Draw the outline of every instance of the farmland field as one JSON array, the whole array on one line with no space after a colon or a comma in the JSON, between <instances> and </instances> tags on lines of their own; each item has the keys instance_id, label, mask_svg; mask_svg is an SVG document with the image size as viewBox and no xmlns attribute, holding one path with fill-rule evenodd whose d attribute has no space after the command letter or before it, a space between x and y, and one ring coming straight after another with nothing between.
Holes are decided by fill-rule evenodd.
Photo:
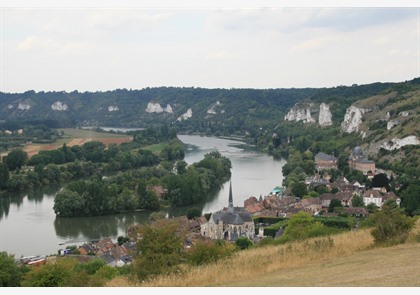
<instances>
[{"instance_id":1,"label":"farmland field","mask_svg":"<svg viewBox=\"0 0 420 295\"><path fill-rule=\"evenodd\" d=\"M132 137L127 135L121 134L106 133L98 132L90 130L86 130L73 128L67 128L63 129L57 129L60 133L63 132L64 133L64 137L51 144L28 144L22 149L27 152L29 158L36 154L42 150L50 150L62 147L64 143L68 146L82 145L87 142L92 141L97 141L101 142L108 147L111 143L120 144L126 142L130 142L132 139Z\"/></svg>"}]
</instances>

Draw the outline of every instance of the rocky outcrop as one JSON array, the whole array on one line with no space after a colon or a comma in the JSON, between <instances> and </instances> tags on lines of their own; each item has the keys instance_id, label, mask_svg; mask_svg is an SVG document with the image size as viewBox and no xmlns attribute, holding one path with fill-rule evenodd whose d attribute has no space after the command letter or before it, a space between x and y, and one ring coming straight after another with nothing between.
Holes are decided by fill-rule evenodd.
<instances>
[{"instance_id":1,"label":"rocky outcrop","mask_svg":"<svg viewBox=\"0 0 420 295\"><path fill-rule=\"evenodd\" d=\"M329 105L325 104L326 103L321 103L320 106L318 122L320 126L324 127L333 125L332 124L332 115L329 108Z\"/></svg>"},{"instance_id":2,"label":"rocky outcrop","mask_svg":"<svg viewBox=\"0 0 420 295\"><path fill-rule=\"evenodd\" d=\"M163 109L159 103L155 103L149 102L147 105L146 112L151 113L162 113L163 111Z\"/></svg>"},{"instance_id":3,"label":"rocky outcrop","mask_svg":"<svg viewBox=\"0 0 420 295\"><path fill-rule=\"evenodd\" d=\"M207 111L207 114L217 114L217 112L216 108L221 105L220 102L221 101L218 101L210 107Z\"/></svg>"},{"instance_id":4,"label":"rocky outcrop","mask_svg":"<svg viewBox=\"0 0 420 295\"><path fill-rule=\"evenodd\" d=\"M387 124L387 130L389 130L400 124L400 122L396 120L390 120L392 121L388 121Z\"/></svg>"},{"instance_id":5,"label":"rocky outcrop","mask_svg":"<svg viewBox=\"0 0 420 295\"><path fill-rule=\"evenodd\" d=\"M9 110L13 108L13 105L9 104L8 103L7 107Z\"/></svg>"},{"instance_id":6,"label":"rocky outcrop","mask_svg":"<svg viewBox=\"0 0 420 295\"><path fill-rule=\"evenodd\" d=\"M297 121L302 121L305 123L314 123L315 121L311 116L311 112L309 107L307 107L295 105L287 114L284 119L286 121L294 121L299 122Z\"/></svg>"},{"instance_id":7,"label":"rocky outcrop","mask_svg":"<svg viewBox=\"0 0 420 295\"><path fill-rule=\"evenodd\" d=\"M193 109L189 108L186 113L182 114L181 116L177 118L177 121L180 121L185 120L192 117L192 110Z\"/></svg>"},{"instance_id":8,"label":"rocky outcrop","mask_svg":"<svg viewBox=\"0 0 420 295\"><path fill-rule=\"evenodd\" d=\"M381 148L392 151L393 150L399 149L404 146L409 145L416 145L420 144L420 142L416 135L415 137L413 134L413 136L409 136L402 139L393 138L391 141L392 142L386 142L382 143Z\"/></svg>"},{"instance_id":9,"label":"rocky outcrop","mask_svg":"<svg viewBox=\"0 0 420 295\"><path fill-rule=\"evenodd\" d=\"M51 105L51 109L55 111L67 111L68 109L68 105L59 101L55 102L55 103Z\"/></svg>"},{"instance_id":10,"label":"rocky outcrop","mask_svg":"<svg viewBox=\"0 0 420 295\"><path fill-rule=\"evenodd\" d=\"M164 109L165 112L168 113L173 113L173 111L172 107L168 104L167 105Z\"/></svg>"},{"instance_id":11,"label":"rocky outcrop","mask_svg":"<svg viewBox=\"0 0 420 295\"><path fill-rule=\"evenodd\" d=\"M164 108L163 109L159 103L157 103L149 102L145 111L149 113L160 113L164 112L169 113L173 113L173 109L172 108L169 104Z\"/></svg>"},{"instance_id":12,"label":"rocky outcrop","mask_svg":"<svg viewBox=\"0 0 420 295\"><path fill-rule=\"evenodd\" d=\"M19 103L18 108L20 110L29 110L31 107L29 104L25 103Z\"/></svg>"},{"instance_id":13,"label":"rocky outcrop","mask_svg":"<svg viewBox=\"0 0 420 295\"><path fill-rule=\"evenodd\" d=\"M119 111L119 110L118 106L114 105L112 106L108 106L108 111L111 112Z\"/></svg>"},{"instance_id":14,"label":"rocky outcrop","mask_svg":"<svg viewBox=\"0 0 420 295\"><path fill-rule=\"evenodd\" d=\"M358 132L361 124L363 115L366 111L366 109L353 106L349 106L351 107L347 108L346 113L344 117L344 119L341 125L341 130L344 132L349 133Z\"/></svg>"}]
</instances>

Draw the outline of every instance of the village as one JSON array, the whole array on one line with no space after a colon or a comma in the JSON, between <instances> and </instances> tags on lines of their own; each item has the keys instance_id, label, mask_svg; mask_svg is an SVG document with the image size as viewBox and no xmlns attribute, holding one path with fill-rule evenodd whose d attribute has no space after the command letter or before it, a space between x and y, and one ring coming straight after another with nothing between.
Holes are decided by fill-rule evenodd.
<instances>
[{"instance_id":1,"label":"village","mask_svg":"<svg viewBox=\"0 0 420 295\"><path fill-rule=\"evenodd\" d=\"M316 197L299 198L285 194L285 187L276 186L266 195L257 197L251 196L244 201L243 207L233 205L234 198L231 183L226 207L216 212L189 219L185 216L170 218L178 224L180 229L188 233L183 250L188 251L197 240L220 239L234 242L240 237L248 237L254 244L268 236L263 229L271 224L256 222L261 218L289 218L295 214L302 211L306 212L313 216L333 217L342 214L363 219L370 214L366 207L372 204L379 209L387 200L394 199L399 206L401 200L392 192L383 187L366 188L365 184L356 181L350 182L343 176L330 183L331 177L326 171L337 168L337 157L320 152L315 156L316 174L305 179L305 184L308 189L318 186L325 186L329 193L323 193ZM114 241L110 238L104 238L95 242L87 242L77 247L73 246L60 250L57 256L35 256L19 258L17 262L29 265L41 265L70 255L82 262L86 262L96 257L102 259L108 266L119 267L132 264L133 256L138 252L136 242L141 237L140 230L143 225L135 224L127 228L127 237ZM368 179L372 179L376 174L385 172L376 169L374 162L366 159L361 148L356 146L349 157L349 167L362 172ZM332 200L338 200L340 204L339 210L331 212L330 207ZM363 206L353 206L352 201L354 197L362 198ZM284 228L280 228L276 234L270 237L280 237ZM164 191L162 187L158 192L161 196ZM157 190L157 187L148 187L152 190Z\"/></svg>"}]
</instances>

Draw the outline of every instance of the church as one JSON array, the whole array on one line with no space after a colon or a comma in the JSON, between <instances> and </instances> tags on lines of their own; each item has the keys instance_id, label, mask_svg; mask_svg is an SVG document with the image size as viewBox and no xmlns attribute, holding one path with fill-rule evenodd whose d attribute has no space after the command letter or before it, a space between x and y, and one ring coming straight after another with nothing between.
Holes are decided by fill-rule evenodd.
<instances>
[{"instance_id":1,"label":"church","mask_svg":"<svg viewBox=\"0 0 420 295\"><path fill-rule=\"evenodd\" d=\"M240 237L246 237L253 240L255 233L255 228L251 213L247 212L242 208L233 206L232 184L230 181L229 195L228 208L211 214L208 222L201 225L201 235L213 239L218 239L222 240L235 241Z\"/></svg>"}]
</instances>

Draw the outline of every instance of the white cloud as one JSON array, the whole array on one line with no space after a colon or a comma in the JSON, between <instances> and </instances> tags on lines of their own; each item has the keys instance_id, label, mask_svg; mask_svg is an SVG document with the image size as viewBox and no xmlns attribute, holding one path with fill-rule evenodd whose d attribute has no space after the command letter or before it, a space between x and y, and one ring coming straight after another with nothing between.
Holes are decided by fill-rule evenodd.
<instances>
[{"instance_id":1,"label":"white cloud","mask_svg":"<svg viewBox=\"0 0 420 295\"><path fill-rule=\"evenodd\" d=\"M98 10L90 14L85 20L87 24L95 28L99 29L108 30L125 29L148 30L153 28L159 25L164 21L168 19L172 15L167 12L148 12L144 10L140 9L128 10L121 10L101 9L103 10Z\"/></svg>"},{"instance_id":2,"label":"white cloud","mask_svg":"<svg viewBox=\"0 0 420 295\"><path fill-rule=\"evenodd\" d=\"M389 44L391 40L390 39L389 37L385 36L381 37L380 37L373 40L372 43L374 45L385 45Z\"/></svg>"},{"instance_id":3,"label":"white cloud","mask_svg":"<svg viewBox=\"0 0 420 295\"><path fill-rule=\"evenodd\" d=\"M77 42L69 42L61 43L52 39L42 39L36 36L30 36L20 43L17 47L17 51L24 52L44 52L48 54L77 55L92 53L93 49L92 47L93 46Z\"/></svg>"},{"instance_id":4,"label":"white cloud","mask_svg":"<svg viewBox=\"0 0 420 295\"><path fill-rule=\"evenodd\" d=\"M226 51L220 51L216 52L212 52L206 55L205 57L206 59L215 60L221 60L237 58L237 55Z\"/></svg>"},{"instance_id":5,"label":"white cloud","mask_svg":"<svg viewBox=\"0 0 420 295\"><path fill-rule=\"evenodd\" d=\"M308 51L319 50L330 46L334 43L340 40L342 38L330 36L323 36L325 37L312 38L304 41L299 44L294 46L289 49L293 52L302 51Z\"/></svg>"}]
</instances>

